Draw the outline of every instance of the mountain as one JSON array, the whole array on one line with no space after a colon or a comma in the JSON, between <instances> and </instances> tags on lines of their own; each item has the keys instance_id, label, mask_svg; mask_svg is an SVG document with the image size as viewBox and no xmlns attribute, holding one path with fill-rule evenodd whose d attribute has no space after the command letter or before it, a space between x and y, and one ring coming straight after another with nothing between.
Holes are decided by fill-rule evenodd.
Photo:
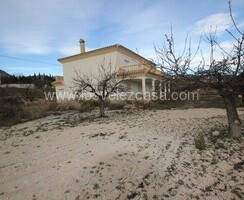
<instances>
[{"instance_id":1,"label":"mountain","mask_svg":"<svg viewBox=\"0 0 244 200\"><path fill-rule=\"evenodd\" d=\"M4 71L0 69L0 76L11 76L11 75Z\"/></svg>"}]
</instances>

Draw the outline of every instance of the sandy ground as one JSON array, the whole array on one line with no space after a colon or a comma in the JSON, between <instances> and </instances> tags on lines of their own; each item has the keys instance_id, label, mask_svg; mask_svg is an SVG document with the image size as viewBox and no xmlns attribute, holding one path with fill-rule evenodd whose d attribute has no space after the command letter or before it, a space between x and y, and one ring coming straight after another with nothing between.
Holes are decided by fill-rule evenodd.
<instances>
[{"instance_id":1,"label":"sandy ground","mask_svg":"<svg viewBox=\"0 0 244 200\"><path fill-rule=\"evenodd\" d=\"M219 139L214 145L208 141L208 149L201 152L195 148L194 139L200 131L207 134L226 121L224 109L190 109L185 110L137 111L130 112L118 111L108 112L109 118L101 119L97 118L85 120L85 116L75 112L71 112L56 116L51 116L0 130L0 151L1 155L0 166L0 199L23 200L57 200L72 199L70 200L97 199L113 200L118 199L226 199L244 199L244 172L243 168L244 154L244 139L237 140ZM89 118L93 118L93 114L87 114ZM243 120L244 111L240 111Z\"/></svg>"}]
</instances>

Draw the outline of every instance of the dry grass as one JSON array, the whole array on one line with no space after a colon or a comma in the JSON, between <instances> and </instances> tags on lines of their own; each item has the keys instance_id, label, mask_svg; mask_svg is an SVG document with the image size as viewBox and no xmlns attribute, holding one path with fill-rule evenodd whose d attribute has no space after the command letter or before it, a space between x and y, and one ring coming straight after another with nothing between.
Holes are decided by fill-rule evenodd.
<instances>
[{"instance_id":1,"label":"dry grass","mask_svg":"<svg viewBox=\"0 0 244 200\"><path fill-rule=\"evenodd\" d=\"M47 101L49 102L42 100L38 100L40 101L33 102L23 106L22 105L22 109L21 114L22 118L29 120L27 119L34 119L39 118L45 116L46 116L51 113L52 113L57 110L57 103L53 101Z\"/></svg>"},{"instance_id":2,"label":"dry grass","mask_svg":"<svg viewBox=\"0 0 244 200\"><path fill-rule=\"evenodd\" d=\"M79 110L81 106L79 102L74 100L72 101L62 101L58 102L57 109L62 111L69 110Z\"/></svg>"},{"instance_id":3,"label":"dry grass","mask_svg":"<svg viewBox=\"0 0 244 200\"><path fill-rule=\"evenodd\" d=\"M79 111L82 112L89 112L93 110L97 107L99 106L99 101L95 100L82 100L79 102L80 106Z\"/></svg>"},{"instance_id":4,"label":"dry grass","mask_svg":"<svg viewBox=\"0 0 244 200\"><path fill-rule=\"evenodd\" d=\"M126 102L121 100L116 100L118 101L108 101L106 102L106 106L108 109L109 110L119 110L123 109L126 104Z\"/></svg>"},{"instance_id":5,"label":"dry grass","mask_svg":"<svg viewBox=\"0 0 244 200\"><path fill-rule=\"evenodd\" d=\"M52 114L56 111L57 111L57 103L53 101L46 101L41 99L41 100L30 102L24 103L17 100L19 99L13 98L9 98L5 100L1 99L2 103L4 103L0 105L1 114L0 112L0 126L8 126L19 123L46 116Z\"/></svg>"},{"instance_id":6,"label":"dry grass","mask_svg":"<svg viewBox=\"0 0 244 200\"><path fill-rule=\"evenodd\" d=\"M99 101L97 100L66 101L56 103L55 101L46 101L43 99L37 98L40 94L37 90L29 91L29 93L32 92L36 93L33 98L38 100L27 101L26 96L26 89L15 90L9 89L11 90L0 90L0 94L3 94L0 99L0 126L16 124L21 122L30 120L53 114L53 112L71 110L76 110L82 112L90 112L95 109L99 107ZM149 109L160 110L176 108L178 109L199 108L224 108L224 103L220 96L216 94L207 94L203 93L205 94L200 94L199 100L181 101L168 101L164 100L160 101L133 101L110 101L106 100L105 104L106 110L118 110L125 109L125 105L130 105L135 109ZM237 106L240 107L242 102L240 97L237 102Z\"/></svg>"}]
</instances>

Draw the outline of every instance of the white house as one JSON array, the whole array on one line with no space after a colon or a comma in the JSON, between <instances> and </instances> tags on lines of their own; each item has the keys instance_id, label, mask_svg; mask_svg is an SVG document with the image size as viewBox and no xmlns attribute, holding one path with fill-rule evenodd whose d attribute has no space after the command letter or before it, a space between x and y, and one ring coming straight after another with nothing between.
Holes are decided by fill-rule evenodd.
<instances>
[{"instance_id":1,"label":"white house","mask_svg":"<svg viewBox=\"0 0 244 200\"><path fill-rule=\"evenodd\" d=\"M131 92L141 92L143 95L147 92L159 91L160 86L160 82L164 74L160 71L156 69L155 64L151 61L143 57L121 45L117 44L110 46L105 47L90 51L85 51L85 41L81 39L80 42L80 53L78 54L63 58L58 59L59 62L62 63L63 71L63 77L56 77L56 81L53 83L56 89L56 92L67 92L72 91L72 81L75 75L75 72L78 71L82 74L82 73L87 74L91 73L96 74L99 68L99 65L110 66L116 70L122 70L128 76L124 79L124 83Z\"/></svg>"}]
</instances>

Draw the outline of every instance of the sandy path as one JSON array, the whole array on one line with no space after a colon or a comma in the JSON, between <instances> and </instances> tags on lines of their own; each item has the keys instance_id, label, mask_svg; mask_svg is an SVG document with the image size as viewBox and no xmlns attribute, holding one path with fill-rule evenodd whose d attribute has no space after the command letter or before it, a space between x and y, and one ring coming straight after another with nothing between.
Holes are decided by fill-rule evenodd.
<instances>
[{"instance_id":1,"label":"sandy path","mask_svg":"<svg viewBox=\"0 0 244 200\"><path fill-rule=\"evenodd\" d=\"M191 109L189 110L139 111L129 113L121 113L111 112L108 119L95 119L91 121L76 122L79 117L78 113L69 113L59 116L53 116L14 126L10 129L0 130L2 138L0 148L1 155L0 168L0 199L24 200L29 199L71 199L75 200L84 199L189 199L241 199L244 194L243 169L234 170L233 165L243 160L244 151L243 140L230 143L227 150L214 150L210 148L201 154L194 146L194 138L200 130L207 130L215 124L208 121L224 122L225 111L220 109Z\"/></svg>"}]
</instances>

